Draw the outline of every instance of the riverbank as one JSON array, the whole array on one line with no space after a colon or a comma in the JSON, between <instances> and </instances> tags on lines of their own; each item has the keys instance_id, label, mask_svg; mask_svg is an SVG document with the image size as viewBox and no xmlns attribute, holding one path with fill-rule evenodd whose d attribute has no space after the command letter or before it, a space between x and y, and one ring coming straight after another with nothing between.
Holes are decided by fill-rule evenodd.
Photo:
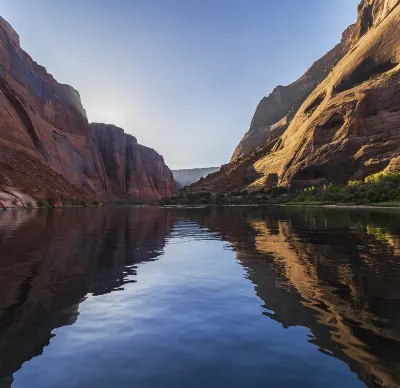
<instances>
[{"instance_id":1,"label":"riverbank","mask_svg":"<svg viewBox=\"0 0 400 388\"><path fill-rule=\"evenodd\" d=\"M340 185L329 184L317 187L313 186L300 189L288 187L276 186L268 188L254 188L250 187L246 189L238 191L233 191L226 193L214 193L203 191L182 191L177 193L170 198L160 201L160 205L275 205L343 206L400 207L400 172L381 172L367 177L364 181L351 181L346 184Z\"/></svg>"}]
</instances>

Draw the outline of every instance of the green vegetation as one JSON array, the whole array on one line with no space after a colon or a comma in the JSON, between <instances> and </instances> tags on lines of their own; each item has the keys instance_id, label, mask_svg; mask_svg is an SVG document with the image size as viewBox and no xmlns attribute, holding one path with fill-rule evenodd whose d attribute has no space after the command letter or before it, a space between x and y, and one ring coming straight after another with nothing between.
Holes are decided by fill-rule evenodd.
<instances>
[{"instance_id":1,"label":"green vegetation","mask_svg":"<svg viewBox=\"0 0 400 388\"><path fill-rule=\"evenodd\" d=\"M310 187L300 190L291 191L284 187L277 186L269 189L251 190L246 189L225 194L217 194L213 195L208 192L187 193L189 194L178 193L170 199L165 199L160 202L161 205L235 205L258 204L307 204L312 205L335 204L348 204L357 205L378 204L381 206L400 206L400 172L380 172L367 177L364 181L351 181L344 185L337 185L331 184L320 187Z\"/></svg>"},{"instance_id":2,"label":"green vegetation","mask_svg":"<svg viewBox=\"0 0 400 388\"><path fill-rule=\"evenodd\" d=\"M320 188L311 187L297 193L291 201L295 203L340 203L363 204L395 202L400 202L400 172L379 172L368 177L363 181L351 181L344 185L335 185L331 184Z\"/></svg>"}]
</instances>

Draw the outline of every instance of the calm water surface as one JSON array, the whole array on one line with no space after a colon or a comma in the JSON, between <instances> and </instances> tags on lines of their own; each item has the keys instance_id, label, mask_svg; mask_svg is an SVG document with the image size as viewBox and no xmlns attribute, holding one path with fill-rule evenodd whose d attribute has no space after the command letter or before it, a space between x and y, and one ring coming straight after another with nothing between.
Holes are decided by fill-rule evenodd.
<instances>
[{"instance_id":1,"label":"calm water surface","mask_svg":"<svg viewBox=\"0 0 400 388\"><path fill-rule=\"evenodd\" d=\"M400 387L400 212L389 210L278 208L216 208L196 209L110 208L106 209L70 209L47 211L8 211L0 213L0 387L58 388L69 387L264 387Z\"/></svg>"}]
</instances>

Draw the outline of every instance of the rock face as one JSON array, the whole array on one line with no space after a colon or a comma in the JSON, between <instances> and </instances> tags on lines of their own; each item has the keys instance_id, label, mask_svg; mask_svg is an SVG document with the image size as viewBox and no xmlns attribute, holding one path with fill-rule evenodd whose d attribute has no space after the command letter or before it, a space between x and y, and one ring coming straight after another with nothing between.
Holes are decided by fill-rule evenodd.
<instances>
[{"instance_id":1,"label":"rock face","mask_svg":"<svg viewBox=\"0 0 400 388\"><path fill-rule=\"evenodd\" d=\"M175 191L175 182L172 173L165 164L162 156L150 148L138 144L136 138L130 135L124 133L123 129L110 125L99 123L91 123L90 128L103 161L111 191L119 197L131 197L142 200L149 199L158 199L169 196Z\"/></svg>"},{"instance_id":2,"label":"rock face","mask_svg":"<svg viewBox=\"0 0 400 388\"><path fill-rule=\"evenodd\" d=\"M266 142L269 139L279 137L288 127L300 106L321 81L325 78L336 64L341 60L351 47L350 28L343 33L341 42L319 60L315 62L305 74L298 80L287 86L277 86L269 96L263 98L258 105L254 114L249 130L242 139L232 155L231 161L249 153L250 151Z\"/></svg>"},{"instance_id":3,"label":"rock face","mask_svg":"<svg viewBox=\"0 0 400 388\"><path fill-rule=\"evenodd\" d=\"M247 154L253 149L261 145L269 139L279 137L288 127L300 107L315 88L328 76L330 72L358 41L364 35L373 27L381 22L393 9L399 0L364 0L359 6L359 15L358 22L350 27L343 33L341 42L319 60L315 62L301 78L287 86L277 86L269 96L262 99L257 107L249 129L233 153L231 160L232 161L243 155ZM325 96L321 95L314 105L309 106L310 111L316 107Z\"/></svg>"},{"instance_id":4,"label":"rock face","mask_svg":"<svg viewBox=\"0 0 400 388\"><path fill-rule=\"evenodd\" d=\"M86 113L81 103L79 93L68 85L59 84L44 68L36 63L20 46L18 35L6 21L0 17L0 169L1 173L0 192L3 197L9 195L11 188L24 193L34 199L53 195L83 198L104 197L129 194L120 190L114 192L108 180L109 173L106 169L89 127ZM134 149L143 153L143 163L149 161L152 165L142 167L152 171L160 167L162 160L158 161L150 151L146 151L135 143ZM140 194L141 199L147 191L151 198L172 194L173 186L167 189L158 181L154 183L155 190L160 186L160 193L146 187ZM11 200L19 201L20 196ZM153 181L157 179L153 173Z\"/></svg>"},{"instance_id":5,"label":"rock face","mask_svg":"<svg viewBox=\"0 0 400 388\"><path fill-rule=\"evenodd\" d=\"M219 167L210 167L208 168L198 168L188 169L172 170L173 175L175 180L177 184L180 188L190 185L196 182L202 178L205 178L206 176L219 170Z\"/></svg>"},{"instance_id":6,"label":"rock face","mask_svg":"<svg viewBox=\"0 0 400 388\"><path fill-rule=\"evenodd\" d=\"M280 184L300 187L324 182L343 183L351 179L361 179L370 174L386 169L395 169L399 166L400 150L400 0L365 0L358 6L358 22L347 29L340 44L312 66L302 78L287 87L279 87L259 104L249 131L236 150L232 158L233 162L222 168L220 173L199 183L193 190L224 191L224 186L244 187L248 185L244 171L253 166L261 176L252 185L264 185L265 176L276 173Z\"/></svg>"}]
</instances>

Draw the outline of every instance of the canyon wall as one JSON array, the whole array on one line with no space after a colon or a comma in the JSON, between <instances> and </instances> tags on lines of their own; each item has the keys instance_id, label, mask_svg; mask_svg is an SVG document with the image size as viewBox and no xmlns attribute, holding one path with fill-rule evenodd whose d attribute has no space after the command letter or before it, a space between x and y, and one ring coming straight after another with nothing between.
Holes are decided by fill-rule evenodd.
<instances>
[{"instance_id":1,"label":"canyon wall","mask_svg":"<svg viewBox=\"0 0 400 388\"><path fill-rule=\"evenodd\" d=\"M253 149L261 145L269 139L279 137L288 127L300 107L313 90L324 80L343 57L356 45L360 38L364 35L373 27L380 23L394 8L399 0L363 0L358 8L358 22L348 27L342 35L340 43L312 65L302 77L288 86L277 86L271 94L261 100L256 109L248 131L237 146L232 156L231 161L249 153Z\"/></svg>"},{"instance_id":2,"label":"canyon wall","mask_svg":"<svg viewBox=\"0 0 400 388\"><path fill-rule=\"evenodd\" d=\"M169 196L175 191L175 182L172 173L165 164L162 156L150 148L138 144L136 138L130 135L124 133L123 129L115 126L99 123L91 123L90 128L103 161L111 191L119 197L130 197L142 200L151 199L158 199Z\"/></svg>"},{"instance_id":3,"label":"canyon wall","mask_svg":"<svg viewBox=\"0 0 400 388\"><path fill-rule=\"evenodd\" d=\"M264 187L271 176L277 177L279 185L302 187L331 183L344 183L353 179L362 179L371 174L384 170L398 170L400 162L400 0L365 0L358 6L358 21L344 32L342 42L310 68L302 78L287 87L278 87L270 96L263 99L258 106L249 131L242 140L235 152L230 163L222 167L220 172L192 186L191 191L223 192L248 187Z\"/></svg>"},{"instance_id":4,"label":"canyon wall","mask_svg":"<svg viewBox=\"0 0 400 388\"><path fill-rule=\"evenodd\" d=\"M206 168L200 168L186 169L172 170L173 175L177 185L181 188L187 186L196 182L210 174L218 171L220 167L210 167Z\"/></svg>"},{"instance_id":5,"label":"canyon wall","mask_svg":"<svg viewBox=\"0 0 400 388\"><path fill-rule=\"evenodd\" d=\"M78 92L70 86L58 83L43 67L39 65L21 48L18 35L4 19L0 17L0 205L21 204L28 202L34 203L37 199L46 198L60 202L60 197L93 198L113 198L130 194L119 190L114 192L100 152L97 148ZM149 199L172 194L174 187L164 188L164 176L157 177L153 172L159 170L162 162L137 145L132 150L144 153L143 162L151 164L142 167L152 172L153 186L143 190L140 194L141 199L147 198L145 193L149 192ZM163 189L159 193L153 190L159 186Z\"/></svg>"}]
</instances>

